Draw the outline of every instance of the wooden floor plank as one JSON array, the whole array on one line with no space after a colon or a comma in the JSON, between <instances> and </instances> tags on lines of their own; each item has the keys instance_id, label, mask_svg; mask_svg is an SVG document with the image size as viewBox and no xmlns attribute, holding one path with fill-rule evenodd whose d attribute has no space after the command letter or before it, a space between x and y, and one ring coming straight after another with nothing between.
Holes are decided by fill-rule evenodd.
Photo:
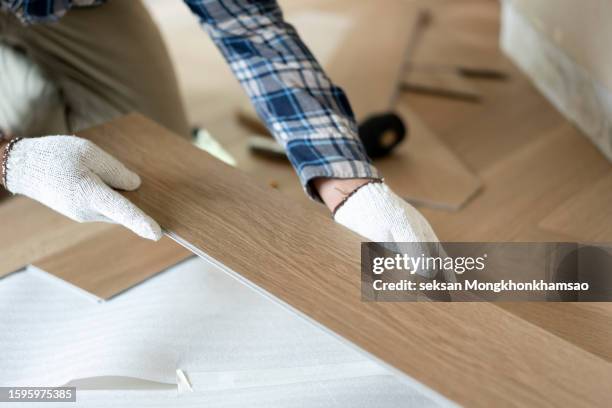
<instances>
[{"instance_id":1,"label":"wooden floor plank","mask_svg":"<svg viewBox=\"0 0 612 408\"><path fill-rule=\"evenodd\" d=\"M193 254L165 236L160 242L155 242L138 237L132 232L122 227L115 226L108 230L81 241L65 249L33 262L34 266L74 285L102 299L108 299L191 256Z\"/></svg>"},{"instance_id":2,"label":"wooden floor plank","mask_svg":"<svg viewBox=\"0 0 612 408\"><path fill-rule=\"evenodd\" d=\"M446 0L416 1L417 5L426 6L431 11L430 20L411 56L411 63L426 67L444 66L465 68L479 70L485 69L500 72L505 72L507 65L504 57L499 52L497 43L490 39L498 39L499 25L497 21L498 11L498 5L483 5L483 1L475 0L450 1Z\"/></svg>"},{"instance_id":3,"label":"wooden floor plank","mask_svg":"<svg viewBox=\"0 0 612 408\"><path fill-rule=\"evenodd\" d=\"M347 94L356 117L361 120L372 114L384 112L390 109L398 90L411 40L411 36L416 29L419 19L419 9L407 2L395 0L387 0L384 8L372 1L363 1L345 0L333 2L325 1L320 2L319 10L353 14L353 26L328 62L324 63L325 71L335 83L343 88ZM313 31L328 41L330 37L324 30ZM304 38L307 44L314 41L308 38Z\"/></svg>"},{"instance_id":4,"label":"wooden floor plank","mask_svg":"<svg viewBox=\"0 0 612 408\"><path fill-rule=\"evenodd\" d=\"M427 208L423 211L441 239L463 241L572 241L575 237L538 227L540 221L573 196L588 187L608 171L610 164L593 147L588 140L571 126L510 62L498 49L499 3L495 1L463 0L419 0L411 3L418 7L431 8L435 14L430 29L440 29L422 54L424 62L432 65L492 68L508 73L508 81L472 80L482 97L482 103L473 103L412 93L408 95L409 105L456 156L478 175L485 185L481 193L460 210L452 213ZM212 61L215 52L194 53L190 42L199 36L179 31L178 27L163 31L170 48L181 63L177 66L191 117L207 126L222 142L227 141L241 166L241 157L249 155L246 145L246 132L232 121L233 114L244 101L244 97L220 57ZM608 328L600 311L594 320L582 312L583 305L561 305L568 313L550 313L548 322L540 304L534 306L532 315L527 306L516 315L584 349L603 356L605 351L598 348L605 341ZM307 205L312 204L306 199L289 166L283 162L269 166L247 166L241 167L267 183L271 179L281 180L280 191ZM449 314L473 314L484 318L468 328L488 326L479 306L462 309L462 305L451 305ZM461 360L469 371L480 359L492 365L491 355L487 352L477 358ZM207 67L219 66L214 76L203 76L198 69L205 61ZM436 371L437 363L428 367L437 376L447 368L444 364ZM191 17L187 15L180 25L180 30L191 22ZM211 56L197 65L192 59ZM496 330L496 316L492 315L492 331ZM534 365L540 360L540 356L532 354ZM466 345L462 342L455 346L461 351ZM555 368L543 377L555 376ZM501 401L492 401L490 406L499 406ZM577 322L578 315L590 319ZM203 50L208 44L198 44L198 49ZM579 329L589 326L587 334ZM422 312L427 319L432 314ZM566 383L574 384L569 377ZM480 394L476 389L474 399ZM499 333L506 333L506 326ZM416 311L422 305L414 305Z\"/></svg>"},{"instance_id":5,"label":"wooden floor plank","mask_svg":"<svg viewBox=\"0 0 612 408\"><path fill-rule=\"evenodd\" d=\"M544 229L562 233L573 237L577 240L585 242L612 242L612 169L591 185L578 192L558 207L542 220L539 226Z\"/></svg>"},{"instance_id":6,"label":"wooden floor plank","mask_svg":"<svg viewBox=\"0 0 612 408\"><path fill-rule=\"evenodd\" d=\"M515 302L513 303L497 303L496 305L571 342L576 345L607 360L612 363L612 303L593 304L589 303L543 303Z\"/></svg>"},{"instance_id":7,"label":"wooden floor plank","mask_svg":"<svg viewBox=\"0 0 612 408\"><path fill-rule=\"evenodd\" d=\"M562 202L584 188L584 180L597 179L611 166L601 158L601 154L568 124L565 126L537 138L481 173L481 178L484 184L482 192L459 213L448 214L422 209L434 227L445 240L481 241L526 241L526 232L530 231ZM555 241L558 234L553 233L547 236L543 234L541 239ZM585 162L574 161L571 157L581 157Z\"/></svg>"},{"instance_id":8,"label":"wooden floor plank","mask_svg":"<svg viewBox=\"0 0 612 408\"><path fill-rule=\"evenodd\" d=\"M250 282L367 351L461 404L474 406L511 405L548 405L605 406L612 403L609 386L612 381L612 365L603 359L547 331L493 305L483 303L473 304L380 303L360 301L359 237L318 213L292 200L241 172L218 161L139 115L132 115L81 133L121 160L141 175L144 185L137 191L124 194L159 221L164 228Z\"/></svg>"},{"instance_id":9,"label":"wooden floor plank","mask_svg":"<svg viewBox=\"0 0 612 408\"><path fill-rule=\"evenodd\" d=\"M20 269L36 260L69 247L81 241L112 228L109 224L100 223L80 224L73 221L28 198L16 196L0 202L0 219L2 223L0 231L0 277Z\"/></svg>"}]
</instances>

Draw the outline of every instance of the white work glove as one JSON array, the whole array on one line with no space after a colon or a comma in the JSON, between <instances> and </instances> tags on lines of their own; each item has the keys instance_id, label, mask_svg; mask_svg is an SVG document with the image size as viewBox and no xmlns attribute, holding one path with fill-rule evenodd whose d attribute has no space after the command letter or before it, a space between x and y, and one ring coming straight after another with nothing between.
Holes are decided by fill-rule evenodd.
<instances>
[{"instance_id":1,"label":"white work glove","mask_svg":"<svg viewBox=\"0 0 612 408\"><path fill-rule=\"evenodd\" d=\"M144 238L159 240L162 235L159 225L151 218L112 188L124 190L135 190L142 184L139 176L127 169L124 165L90 141L73 136L48 136L39 138L24 139L15 143L8 156L6 175L7 189L13 193L27 196L78 222L98 221L121 224Z\"/></svg>"},{"instance_id":2,"label":"white work glove","mask_svg":"<svg viewBox=\"0 0 612 408\"><path fill-rule=\"evenodd\" d=\"M429 223L421 213L411 205L396 194L385 183L370 183L360 188L346 200L336 212L334 216L335 221L373 242L416 242L439 243L439 240ZM446 257L446 252L440 244L432 245L426 244L420 248L410 247L416 256L420 255L422 251L428 252L428 255ZM443 270L444 278L450 282L455 282L456 278L452 270ZM437 271L426 273L420 270L419 274L432 279ZM384 245L388 249L392 249L388 245Z\"/></svg>"},{"instance_id":3,"label":"white work glove","mask_svg":"<svg viewBox=\"0 0 612 408\"><path fill-rule=\"evenodd\" d=\"M429 223L414 207L398 196L384 183L370 183L360 188L346 200L336 212L334 217L335 221L368 239L375 242L440 242Z\"/></svg>"}]
</instances>

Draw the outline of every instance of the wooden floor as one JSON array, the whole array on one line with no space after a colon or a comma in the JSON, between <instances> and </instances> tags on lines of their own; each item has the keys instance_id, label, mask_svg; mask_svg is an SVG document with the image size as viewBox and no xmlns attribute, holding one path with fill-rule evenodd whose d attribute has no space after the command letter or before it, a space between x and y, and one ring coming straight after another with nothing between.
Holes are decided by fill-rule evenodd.
<instances>
[{"instance_id":1,"label":"wooden floor","mask_svg":"<svg viewBox=\"0 0 612 408\"><path fill-rule=\"evenodd\" d=\"M460 52L449 53L444 51L451 45L438 46L439 41L432 41L440 52L435 54L441 63L460 65L480 61L484 68L489 64L502 69L510 74L508 81L471 80L481 95L483 103L470 103L419 94L405 94L411 107L483 181L484 185L479 195L460 211L451 213L425 209L423 211L443 240L464 241L524 241L591 240L612 242L612 231L603 227L597 228L591 220L601 225L612 225L612 212L601 204L610 198L604 194L597 200L592 192L588 197L589 188L603 190L604 179L612 174L612 166L587 139L584 135L565 119L497 49L496 40L499 27L497 6L494 2L465 1L443 3L434 17L432 30L442 32L447 42L454 45L455 50L471 49L468 63ZM560 225L564 220L575 220L568 225ZM460 3L475 5L462 9ZM584 230L589 227L597 229L592 231Z\"/></svg>"}]
</instances>

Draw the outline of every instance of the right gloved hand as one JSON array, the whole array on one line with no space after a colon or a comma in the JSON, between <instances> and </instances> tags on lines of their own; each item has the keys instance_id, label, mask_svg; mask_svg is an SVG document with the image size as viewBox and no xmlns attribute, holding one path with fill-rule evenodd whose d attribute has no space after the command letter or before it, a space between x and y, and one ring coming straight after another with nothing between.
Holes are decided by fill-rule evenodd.
<instances>
[{"instance_id":1,"label":"right gloved hand","mask_svg":"<svg viewBox=\"0 0 612 408\"><path fill-rule=\"evenodd\" d=\"M48 136L37 138L30 138L17 141L11 149L6 162L6 187L10 192L27 196L78 222L98 221L121 224L142 237L158 241L162 236L160 226L150 217L124 197L112 189L133 190L137 189L141 183L139 176L129 170L116 159L88 140L73 136Z\"/></svg>"}]
</instances>

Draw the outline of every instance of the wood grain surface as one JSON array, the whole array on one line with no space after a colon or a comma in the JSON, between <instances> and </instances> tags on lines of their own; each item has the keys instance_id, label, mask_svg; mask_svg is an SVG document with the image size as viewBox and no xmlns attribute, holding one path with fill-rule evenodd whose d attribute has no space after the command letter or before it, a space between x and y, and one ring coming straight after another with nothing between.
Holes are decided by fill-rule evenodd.
<instances>
[{"instance_id":1,"label":"wood grain surface","mask_svg":"<svg viewBox=\"0 0 612 408\"><path fill-rule=\"evenodd\" d=\"M611 404L612 365L607 361L568 341L491 304L393 303L361 302L360 297L360 238L319 213L258 182L252 177L222 163L166 130L138 115L129 116L80 133L117 157L141 175L144 185L137 191L125 195L159 221L164 228L254 284L370 353L459 403L471 406L607 406Z\"/></svg>"},{"instance_id":2,"label":"wood grain surface","mask_svg":"<svg viewBox=\"0 0 612 408\"><path fill-rule=\"evenodd\" d=\"M53 253L63 250L83 240L105 231L113 226L102 223L79 224L28 198L16 196L0 201L0 218L1 222L0 233L0 277L23 268L34 261Z\"/></svg>"},{"instance_id":3,"label":"wood grain surface","mask_svg":"<svg viewBox=\"0 0 612 408\"><path fill-rule=\"evenodd\" d=\"M426 7L431 11L429 23L423 31L420 39L410 56L410 63L425 67L436 67L443 66L483 71L506 72L507 66L505 59L499 51L498 45L491 33L497 34L498 26L497 17L499 13L498 6L483 6L483 2L470 0L456 1L441 0L428 1L415 1L412 7ZM443 12L438 12L443 8Z\"/></svg>"},{"instance_id":4,"label":"wood grain surface","mask_svg":"<svg viewBox=\"0 0 612 408\"><path fill-rule=\"evenodd\" d=\"M441 239L461 241L573 241L575 237L540 227L540 222L570 199L591 186L610 171L611 165L533 86L527 79L499 50L499 2L487 0L416 0L409 3L416 9L430 8L433 14L431 25L433 40L425 39L420 60L431 65L453 67L491 68L509 74L506 81L470 79L483 98L478 104L414 93L408 93L409 106L463 163L481 179L484 185L482 191L458 211L450 212L433 208L421 208ZM245 142L251 130L240 126L234 119L234 114L244 103L244 95L222 60L202 36L191 15L186 11L183 19L159 18L163 34L175 59L190 118L205 125L238 158L238 166L263 182L278 181L280 192L314 209L324 209L306 198L291 167L283 162L266 161L249 153ZM512 311L527 321L569 341L587 351L603 356L610 343L608 319L612 314L608 304L589 305L587 313L583 305L565 304L555 313L556 304L546 305L539 304ZM587 211L600 220L599 225L612 225L612 212L597 210L599 203L593 200ZM295 3L314 11L322 1L280 1L289 15ZM214 75L201 75L200 65L214 71ZM584 213L572 211L569 217L582 219ZM184 8L177 3L174 16ZM211 52L193 53L195 48ZM190 32L185 32L190 23L194 26ZM499 400L489 406L504 405ZM325 0L328 5L337 0Z\"/></svg>"},{"instance_id":5,"label":"wood grain surface","mask_svg":"<svg viewBox=\"0 0 612 408\"><path fill-rule=\"evenodd\" d=\"M347 94L356 117L361 120L372 114L386 111L392 108L394 99L399 91L399 86L408 53L412 35L417 26L420 10L403 1L387 0L384 7L373 1L357 1L351 0L338 2L323 1L316 5L309 4L309 7L315 7L319 10L339 13L340 15L350 13L354 21L351 29L331 59L324 67L326 72L335 83L343 88ZM326 36L326 32L320 31L319 36ZM307 44L310 40L305 38Z\"/></svg>"},{"instance_id":6,"label":"wood grain surface","mask_svg":"<svg viewBox=\"0 0 612 408\"><path fill-rule=\"evenodd\" d=\"M496 305L510 312L571 342L584 349L602 357L609 362L612 362L612 303L601 302L597 303L554 303L514 302L512 303L496 303Z\"/></svg>"},{"instance_id":7,"label":"wood grain surface","mask_svg":"<svg viewBox=\"0 0 612 408\"><path fill-rule=\"evenodd\" d=\"M102 299L108 299L112 297L191 256L192 253L165 236L159 243L141 238L123 227L114 226L106 231L94 235L60 251L33 262L34 266L97 296Z\"/></svg>"},{"instance_id":8,"label":"wood grain surface","mask_svg":"<svg viewBox=\"0 0 612 408\"><path fill-rule=\"evenodd\" d=\"M539 226L545 229L562 233L584 242L612 242L612 223L609 216L612 211L612 169L609 172L591 185L581 190L556 208L545 218L541 222Z\"/></svg>"}]
</instances>

